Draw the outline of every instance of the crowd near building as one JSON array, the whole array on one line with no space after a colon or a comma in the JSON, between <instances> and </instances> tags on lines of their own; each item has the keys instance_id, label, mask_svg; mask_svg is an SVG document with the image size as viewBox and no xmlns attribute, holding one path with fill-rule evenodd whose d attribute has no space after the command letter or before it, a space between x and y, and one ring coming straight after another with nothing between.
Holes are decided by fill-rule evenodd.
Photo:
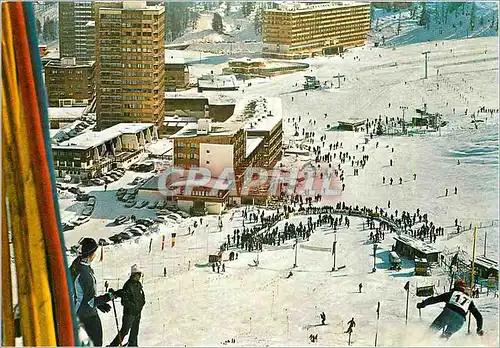
<instances>
[{"instance_id":1,"label":"crowd near building","mask_svg":"<svg viewBox=\"0 0 500 348\"><path fill-rule=\"evenodd\" d=\"M310 3L282 3L279 8L264 11L263 32L263 55L269 57L299 59L316 55L340 54L347 47L361 46L365 44L370 27L370 3L344 2Z\"/></svg>"}]
</instances>

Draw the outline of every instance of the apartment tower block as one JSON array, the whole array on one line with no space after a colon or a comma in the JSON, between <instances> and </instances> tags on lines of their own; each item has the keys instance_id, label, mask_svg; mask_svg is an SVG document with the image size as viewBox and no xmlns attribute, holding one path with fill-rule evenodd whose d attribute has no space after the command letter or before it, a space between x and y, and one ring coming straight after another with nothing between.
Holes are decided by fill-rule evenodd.
<instances>
[{"instance_id":1,"label":"apartment tower block","mask_svg":"<svg viewBox=\"0 0 500 348\"><path fill-rule=\"evenodd\" d=\"M325 55L341 53L347 47L361 46L365 44L370 27L370 3L348 2L344 1L312 4L298 3L284 3L275 9L269 9L264 12L263 33L263 56L267 57L300 59L316 55Z\"/></svg>"},{"instance_id":2,"label":"apartment tower block","mask_svg":"<svg viewBox=\"0 0 500 348\"><path fill-rule=\"evenodd\" d=\"M146 122L161 126L164 116L165 69L164 54L164 34L165 22L164 5L147 6L145 2L120 2L118 7L97 6L96 11L96 102L97 128L103 129L122 122Z\"/></svg>"}]
</instances>

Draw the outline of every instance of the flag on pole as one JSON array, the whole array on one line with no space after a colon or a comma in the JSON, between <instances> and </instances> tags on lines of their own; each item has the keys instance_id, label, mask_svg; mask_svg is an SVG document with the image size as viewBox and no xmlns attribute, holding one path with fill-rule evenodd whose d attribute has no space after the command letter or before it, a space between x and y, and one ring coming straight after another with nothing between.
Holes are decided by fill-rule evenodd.
<instances>
[{"instance_id":1,"label":"flag on pole","mask_svg":"<svg viewBox=\"0 0 500 348\"><path fill-rule=\"evenodd\" d=\"M103 254L104 246L101 246L101 249L100 260L98 261L103 262Z\"/></svg>"},{"instance_id":2,"label":"flag on pole","mask_svg":"<svg viewBox=\"0 0 500 348\"><path fill-rule=\"evenodd\" d=\"M153 240L151 237L149 247L149 253L151 253L152 246L152 242Z\"/></svg>"},{"instance_id":3,"label":"flag on pole","mask_svg":"<svg viewBox=\"0 0 500 348\"><path fill-rule=\"evenodd\" d=\"M164 250L165 242L165 235L163 235L162 238L162 246L161 250L163 251Z\"/></svg>"},{"instance_id":4,"label":"flag on pole","mask_svg":"<svg viewBox=\"0 0 500 348\"><path fill-rule=\"evenodd\" d=\"M172 233L171 236L171 247L173 248L175 244L176 233Z\"/></svg>"},{"instance_id":5,"label":"flag on pole","mask_svg":"<svg viewBox=\"0 0 500 348\"><path fill-rule=\"evenodd\" d=\"M377 311L376 310L377 315L377 319L379 319L380 309L380 302L378 302Z\"/></svg>"},{"instance_id":6,"label":"flag on pole","mask_svg":"<svg viewBox=\"0 0 500 348\"><path fill-rule=\"evenodd\" d=\"M408 280L404 287L405 290L408 291L409 291L410 286L410 282Z\"/></svg>"}]
</instances>

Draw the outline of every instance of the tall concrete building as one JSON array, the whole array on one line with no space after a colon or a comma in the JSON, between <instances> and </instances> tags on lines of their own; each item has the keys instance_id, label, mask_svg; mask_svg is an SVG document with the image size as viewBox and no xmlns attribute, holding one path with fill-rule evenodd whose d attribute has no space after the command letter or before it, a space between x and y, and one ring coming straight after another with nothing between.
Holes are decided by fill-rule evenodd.
<instances>
[{"instance_id":1,"label":"tall concrete building","mask_svg":"<svg viewBox=\"0 0 500 348\"><path fill-rule=\"evenodd\" d=\"M361 46L365 44L370 26L370 3L348 2L344 1L312 4L298 3L284 3L275 9L269 9L264 12L263 33L263 55L269 57L298 59L316 55L324 55L341 53L347 47Z\"/></svg>"},{"instance_id":2,"label":"tall concrete building","mask_svg":"<svg viewBox=\"0 0 500 348\"><path fill-rule=\"evenodd\" d=\"M164 5L147 6L145 2L121 2L119 8L112 8L105 6L99 6L96 10L96 102L97 126L101 129L109 127L122 122L147 122L161 126L164 116L165 71L164 52Z\"/></svg>"},{"instance_id":3,"label":"tall concrete building","mask_svg":"<svg viewBox=\"0 0 500 348\"><path fill-rule=\"evenodd\" d=\"M91 26L93 19L93 4L89 1L78 1L74 2L59 2L59 49L61 58L75 58L79 61L90 61L95 60L95 33Z\"/></svg>"}]
</instances>

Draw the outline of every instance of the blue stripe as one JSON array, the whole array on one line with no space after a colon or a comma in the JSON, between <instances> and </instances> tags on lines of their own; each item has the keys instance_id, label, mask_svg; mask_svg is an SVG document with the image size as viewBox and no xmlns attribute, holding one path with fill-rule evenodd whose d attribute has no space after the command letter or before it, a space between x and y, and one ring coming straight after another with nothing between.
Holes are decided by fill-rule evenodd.
<instances>
[{"instance_id":1,"label":"blue stripe","mask_svg":"<svg viewBox=\"0 0 500 348\"><path fill-rule=\"evenodd\" d=\"M74 298L75 294L72 284L72 280L67 260L64 239L58 202L53 159L50 140L50 133L47 96L42 73L42 65L38 45L39 45L36 27L36 21L32 2L23 2L23 10L25 17L27 34L29 43L35 86L37 93L37 99L45 145L45 150L48 166L50 173L52 194L55 214L58 226L62 257L66 271L66 280L70 294L70 298ZM70 308L72 313L75 347L80 345L76 315L74 303L70 300Z\"/></svg>"}]
</instances>

